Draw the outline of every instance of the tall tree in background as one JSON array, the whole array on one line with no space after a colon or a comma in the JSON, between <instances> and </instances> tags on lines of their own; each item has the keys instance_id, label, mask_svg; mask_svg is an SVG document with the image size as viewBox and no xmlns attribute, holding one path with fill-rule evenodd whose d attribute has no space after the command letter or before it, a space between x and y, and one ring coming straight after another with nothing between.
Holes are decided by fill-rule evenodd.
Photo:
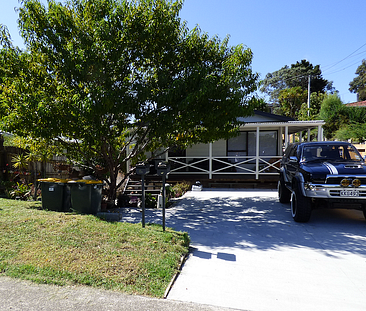
<instances>
[{"instance_id":1,"label":"tall tree in background","mask_svg":"<svg viewBox=\"0 0 366 311\"><path fill-rule=\"evenodd\" d=\"M366 60L363 60L361 65L357 68L356 73L357 77L354 78L352 82L350 82L350 86L349 91L357 94L357 97L358 101L362 101L366 100Z\"/></svg>"},{"instance_id":2,"label":"tall tree in background","mask_svg":"<svg viewBox=\"0 0 366 311\"><path fill-rule=\"evenodd\" d=\"M299 86L295 87L293 87L284 89L279 92L278 100L280 105L282 114L292 118L296 118L300 109L301 109L302 104L306 101L307 96L307 92L304 90Z\"/></svg>"},{"instance_id":3,"label":"tall tree in background","mask_svg":"<svg viewBox=\"0 0 366 311\"><path fill-rule=\"evenodd\" d=\"M123 181L117 183L117 174L123 170L127 177L126 161L142 159L144 152L175 144L186 146L200 142L207 142L236 135L239 125L237 117L251 114L254 107L251 95L256 89L258 76L251 71L252 51L241 45L230 47L227 38L221 41L216 37L211 38L197 28L189 31L179 17L183 1L153 0L72 0L62 3L49 0L46 7L38 0L24 0L20 9L19 24L27 49L22 51L12 46L6 32L1 33L0 71L3 75L0 87L0 112L2 116L2 128L22 136L40 137L57 144L67 151L67 156L75 163L86 166L94 170L99 166L106 168L109 173L104 177L110 188L110 198L115 198L116 191Z\"/></svg>"},{"instance_id":4,"label":"tall tree in background","mask_svg":"<svg viewBox=\"0 0 366 311\"><path fill-rule=\"evenodd\" d=\"M309 75L311 79L310 88L310 93L324 93L328 91L333 91L332 83L322 77L322 73L319 65L314 66L306 60L291 65L290 67L286 65L279 70L272 73L268 73L263 81L261 81L261 91L269 96L274 106L279 106L279 113L292 117L296 117L286 106L291 106L300 108L302 103L299 103L299 100L306 101L308 87ZM294 96L295 92L298 96Z\"/></svg>"}]
</instances>

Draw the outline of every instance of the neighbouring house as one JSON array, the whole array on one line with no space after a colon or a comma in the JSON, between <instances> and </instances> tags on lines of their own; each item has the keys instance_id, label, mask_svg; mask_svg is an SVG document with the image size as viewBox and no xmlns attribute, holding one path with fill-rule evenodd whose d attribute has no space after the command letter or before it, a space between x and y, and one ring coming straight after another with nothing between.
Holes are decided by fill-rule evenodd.
<instances>
[{"instance_id":1,"label":"neighbouring house","mask_svg":"<svg viewBox=\"0 0 366 311\"><path fill-rule=\"evenodd\" d=\"M345 104L347 107L366 107L366 101L358 101L360 102L356 102Z\"/></svg>"},{"instance_id":2,"label":"neighbouring house","mask_svg":"<svg viewBox=\"0 0 366 311\"><path fill-rule=\"evenodd\" d=\"M274 181L278 179L280 163L284 150L290 142L295 141L295 134L302 140L302 133L307 132L309 138L311 129L317 129L317 141L323 141L323 126L325 122L321 120L309 121L297 121L291 118L258 111L254 115L243 119L245 123L241 128L239 136L226 140L221 140L207 144L197 144L185 150L171 150L160 158L169 162L171 168L168 180L185 180L193 181L198 180L206 187L218 186L223 183L227 186L236 186L240 183Z\"/></svg>"}]
</instances>

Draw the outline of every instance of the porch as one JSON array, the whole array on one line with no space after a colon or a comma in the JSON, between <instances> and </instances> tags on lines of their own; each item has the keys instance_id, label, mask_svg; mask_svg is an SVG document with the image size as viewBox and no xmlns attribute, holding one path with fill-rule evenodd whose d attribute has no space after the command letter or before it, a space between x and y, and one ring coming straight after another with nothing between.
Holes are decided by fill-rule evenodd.
<instances>
[{"instance_id":1,"label":"porch","mask_svg":"<svg viewBox=\"0 0 366 311\"><path fill-rule=\"evenodd\" d=\"M191 150L186 150L186 155L173 155L166 153L165 160L169 161L171 168L169 178L176 179L184 179L227 180L258 180L262 179L271 180L277 179L280 168L280 162L284 151L290 142L295 142L295 135L299 141L303 141L303 133L308 132L307 136L309 141L311 129L317 129L317 135L316 140L323 141L323 131L322 126L326 123L322 120L312 121L291 121L282 122L248 122L240 129L244 133L248 133L246 143L248 147L240 147L238 143L234 144L229 141L221 141L199 146L193 146ZM272 137L270 140L268 136Z\"/></svg>"}]
</instances>

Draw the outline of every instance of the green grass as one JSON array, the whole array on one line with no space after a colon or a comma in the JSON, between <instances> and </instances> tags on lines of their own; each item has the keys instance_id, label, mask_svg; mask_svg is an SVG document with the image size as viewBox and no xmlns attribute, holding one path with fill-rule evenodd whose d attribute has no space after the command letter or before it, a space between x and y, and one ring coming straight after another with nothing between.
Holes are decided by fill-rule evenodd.
<instances>
[{"instance_id":1,"label":"green grass","mask_svg":"<svg viewBox=\"0 0 366 311\"><path fill-rule=\"evenodd\" d=\"M164 233L160 225L148 225L143 229L140 224L133 224L116 222L112 223L106 222L94 216L55 212L42 210L40 202L30 202L0 199L0 274L18 278L27 279L35 282L62 285L80 284L131 293L156 297L162 297L171 279L176 272L182 255L188 252L189 239L186 233L177 232L167 228Z\"/></svg>"}]
</instances>

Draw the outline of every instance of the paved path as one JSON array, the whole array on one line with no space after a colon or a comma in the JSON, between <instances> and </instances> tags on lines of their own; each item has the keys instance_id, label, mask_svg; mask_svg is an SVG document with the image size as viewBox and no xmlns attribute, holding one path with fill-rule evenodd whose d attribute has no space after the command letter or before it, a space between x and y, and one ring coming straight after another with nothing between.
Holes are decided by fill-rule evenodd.
<instances>
[{"instance_id":1,"label":"paved path","mask_svg":"<svg viewBox=\"0 0 366 311\"><path fill-rule=\"evenodd\" d=\"M289 205L279 204L276 191L204 191L187 193L175 208L167 210L167 226L177 230L188 231L191 237L192 252L185 264L181 273L168 295L168 299L201 303L247 310L365 310L366 302L366 224L362 212L351 210L322 210L314 211L310 222L305 224L295 223L290 216ZM161 222L161 213L156 211L148 211L146 222ZM124 220L138 221L141 216L131 212L124 214Z\"/></svg>"}]
</instances>

